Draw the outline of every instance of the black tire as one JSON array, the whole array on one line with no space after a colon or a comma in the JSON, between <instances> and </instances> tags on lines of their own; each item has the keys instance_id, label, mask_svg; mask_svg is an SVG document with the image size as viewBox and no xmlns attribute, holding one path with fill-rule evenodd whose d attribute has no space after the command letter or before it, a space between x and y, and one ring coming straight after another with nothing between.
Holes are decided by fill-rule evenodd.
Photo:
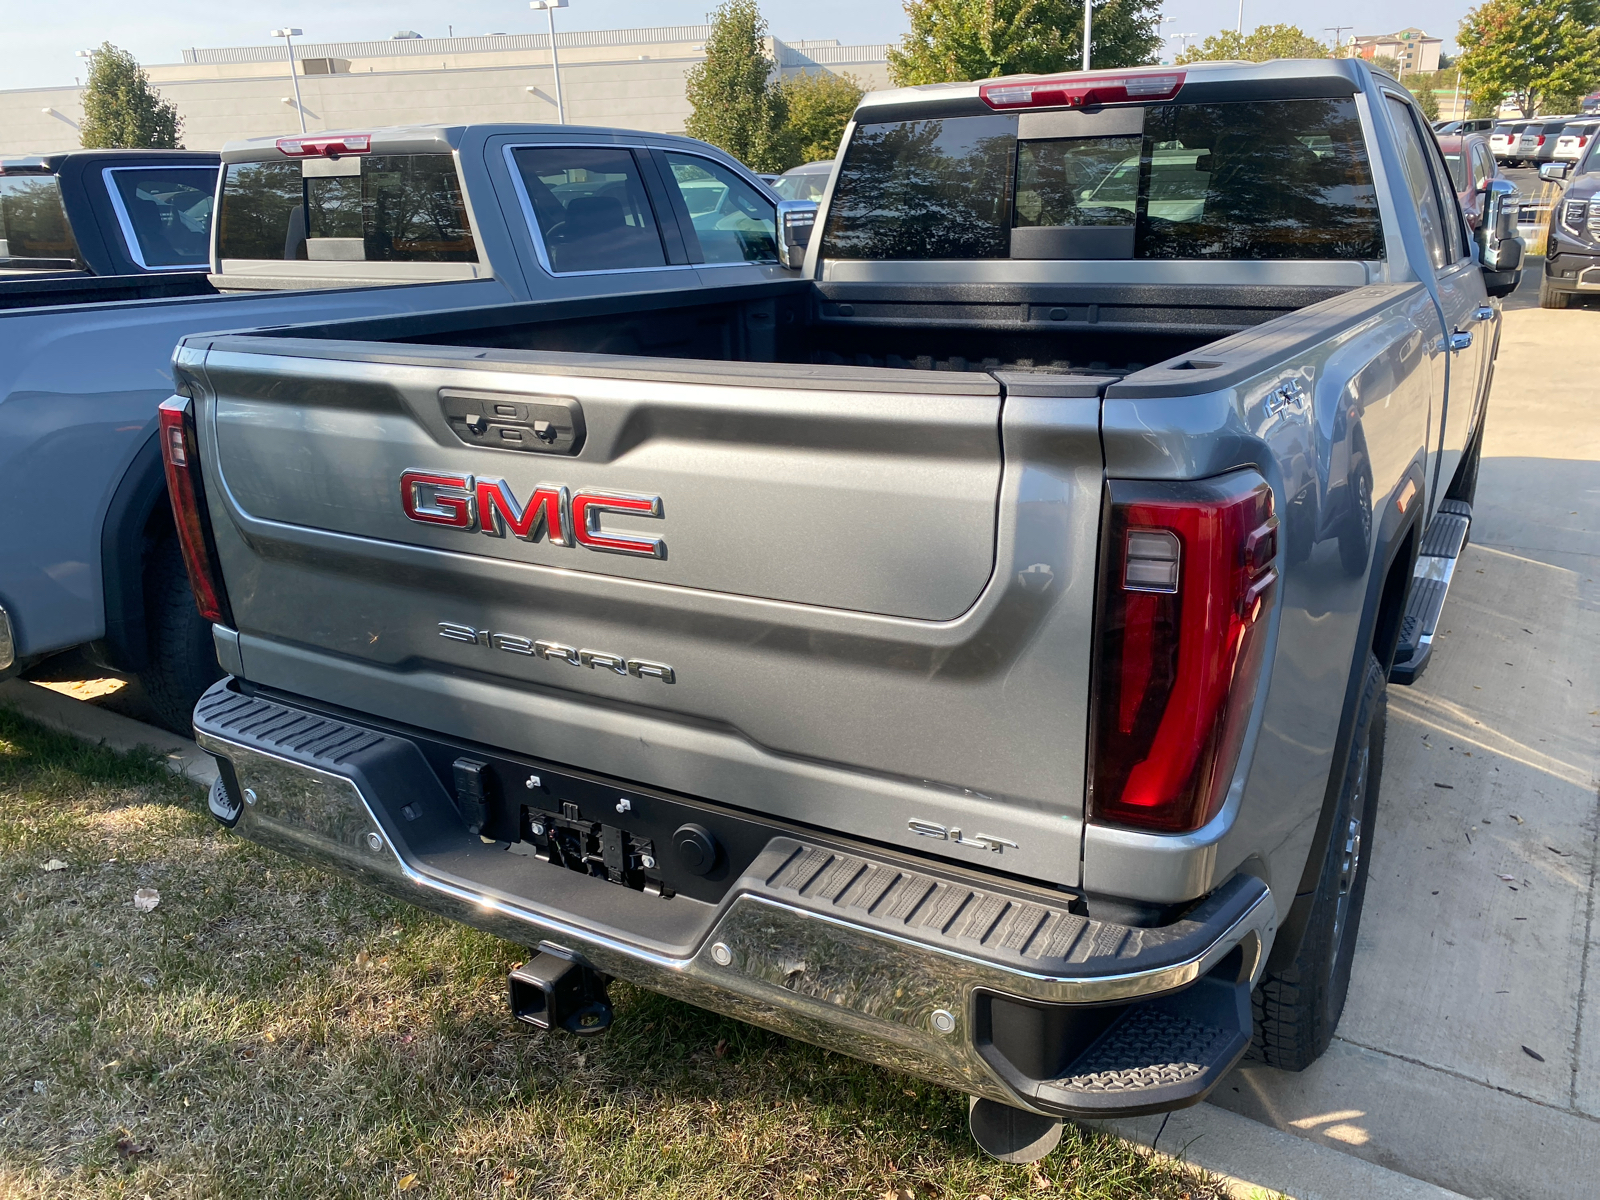
<instances>
[{"instance_id":1,"label":"black tire","mask_svg":"<svg viewBox=\"0 0 1600 1200\"><path fill-rule=\"evenodd\" d=\"M1551 286L1548 276L1541 276L1539 299L1540 307L1546 309L1565 309L1569 307L1573 298L1572 293L1557 290Z\"/></svg>"},{"instance_id":2,"label":"black tire","mask_svg":"<svg viewBox=\"0 0 1600 1200\"><path fill-rule=\"evenodd\" d=\"M192 735L192 715L195 704L206 689L223 675L216 658L211 623L201 616L195 603L177 537L169 535L157 542L149 555L145 583L146 616L149 639L149 666L138 675L161 724L174 732Z\"/></svg>"},{"instance_id":3,"label":"black tire","mask_svg":"<svg viewBox=\"0 0 1600 1200\"><path fill-rule=\"evenodd\" d=\"M1372 534L1371 471L1364 463L1354 472L1353 491L1349 499L1349 509L1342 520L1337 539L1342 569L1352 578L1359 577L1366 571L1371 553Z\"/></svg>"},{"instance_id":4,"label":"black tire","mask_svg":"<svg viewBox=\"0 0 1600 1200\"><path fill-rule=\"evenodd\" d=\"M1253 995L1254 1031L1250 1057L1291 1072L1305 1069L1325 1051L1332 1038L1345 1003L1367 880L1381 773L1386 723L1386 673L1375 656L1368 655L1350 752L1342 767L1343 776L1329 841L1301 947L1295 959L1283 971L1266 973Z\"/></svg>"}]
</instances>

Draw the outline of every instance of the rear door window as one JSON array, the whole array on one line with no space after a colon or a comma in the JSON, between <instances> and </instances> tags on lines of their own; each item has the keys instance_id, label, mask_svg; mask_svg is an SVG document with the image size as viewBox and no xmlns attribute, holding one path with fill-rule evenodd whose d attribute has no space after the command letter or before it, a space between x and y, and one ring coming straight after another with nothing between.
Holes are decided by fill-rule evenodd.
<instances>
[{"instance_id":1,"label":"rear door window","mask_svg":"<svg viewBox=\"0 0 1600 1200\"><path fill-rule=\"evenodd\" d=\"M229 164L224 182L218 232L219 257L225 259L473 263L479 260L452 154L429 153Z\"/></svg>"},{"instance_id":2,"label":"rear door window","mask_svg":"<svg viewBox=\"0 0 1600 1200\"><path fill-rule=\"evenodd\" d=\"M57 177L49 174L0 177L0 262L13 266L65 269L82 269L84 264L65 212Z\"/></svg>"},{"instance_id":3,"label":"rear door window","mask_svg":"<svg viewBox=\"0 0 1600 1200\"><path fill-rule=\"evenodd\" d=\"M1405 103L1391 96L1389 104L1408 188L1418 213L1422 236L1431 263L1437 269L1447 266L1452 259L1443 206L1436 192L1421 141L1412 120L1410 107Z\"/></svg>"},{"instance_id":4,"label":"rear door window","mask_svg":"<svg viewBox=\"0 0 1600 1200\"><path fill-rule=\"evenodd\" d=\"M674 186L682 197L701 250L700 260L712 264L777 261L776 206L747 182L721 164L700 156L669 152L665 154Z\"/></svg>"},{"instance_id":5,"label":"rear door window","mask_svg":"<svg viewBox=\"0 0 1600 1200\"><path fill-rule=\"evenodd\" d=\"M655 214L634 153L626 148L600 147L534 146L516 148L511 153L551 270L556 273L645 269L666 266L667 259Z\"/></svg>"},{"instance_id":6,"label":"rear door window","mask_svg":"<svg viewBox=\"0 0 1600 1200\"><path fill-rule=\"evenodd\" d=\"M217 168L199 166L160 168L107 168L104 176L131 255L144 268L154 270L204 267L209 261L211 219Z\"/></svg>"}]
</instances>

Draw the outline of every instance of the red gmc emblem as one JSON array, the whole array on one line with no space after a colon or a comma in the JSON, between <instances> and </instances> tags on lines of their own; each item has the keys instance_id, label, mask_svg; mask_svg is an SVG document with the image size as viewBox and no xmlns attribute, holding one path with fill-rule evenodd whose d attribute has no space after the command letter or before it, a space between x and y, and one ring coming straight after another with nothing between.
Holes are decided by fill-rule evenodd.
<instances>
[{"instance_id":1,"label":"red gmc emblem","mask_svg":"<svg viewBox=\"0 0 1600 1200\"><path fill-rule=\"evenodd\" d=\"M539 486L524 504L517 500L506 480L412 469L401 474L401 503L406 516L414 521L500 537L511 535L532 543L546 537L555 546L582 546L591 550L664 559L667 551L663 540L604 532L600 527L601 515L608 512L658 518L664 516L661 497L638 494L581 490L570 494L565 486Z\"/></svg>"}]
</instances>

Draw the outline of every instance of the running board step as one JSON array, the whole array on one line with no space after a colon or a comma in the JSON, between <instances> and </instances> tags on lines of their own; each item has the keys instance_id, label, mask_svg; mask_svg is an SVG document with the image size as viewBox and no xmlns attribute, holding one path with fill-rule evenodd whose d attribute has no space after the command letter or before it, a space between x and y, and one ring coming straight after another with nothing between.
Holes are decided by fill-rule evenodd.
<instances>
[{"instance_id":1,"label":"running board step","mask_svg":"<svg viewBox=\"0 0 1600 1200\"><path fill-rule=\"evenodd\" d=\"M1460 501L1446 500L1441 503L1423 538L1414 570L1414 576L1403 619L1394 663L1390 673L1390 682L1406 685L1414 683L1428 666L1438 624L1461 551L1467 540L1472 514L1471 506Z\"/></svg>"}]
</instances>

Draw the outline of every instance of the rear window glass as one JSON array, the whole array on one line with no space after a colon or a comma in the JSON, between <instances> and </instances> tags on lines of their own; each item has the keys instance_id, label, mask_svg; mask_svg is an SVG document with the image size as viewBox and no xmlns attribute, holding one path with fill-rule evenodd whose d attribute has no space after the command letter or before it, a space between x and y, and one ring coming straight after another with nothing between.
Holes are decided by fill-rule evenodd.
<instances>
[{"instance_id":1,"label":"rear window glass","mask_svg":"<svg viewBox=\"0 0 1600 1200\"><path fill-rule=\"evenodd\" d=\"M105 172L130 251L141 265L149 269L199 267L208 264L210 227L217 170L209 167L180 168L110 168Z\"/></svg>"},{"instance_id":2,"label":"rear window glass","mask_svg":"<svg viewBox=\"0 0 1600 1200\"><path fill-rule=\"evenodd\" d=\"M1455 151L1445 150L1443 154L1446 163L1453 183L1457 191L1467 190L1467 170L1462 154L1459 150Z\"/></svg>"},{"instance_id":3,"label":"rear window glass","mask_svg":"<svg viewBox=\"0 0 1600 1200\"><path fill-rule=\"evenodd\" d=\"M820 201L824 193L831 171L789 173L781 176L771 184L773 189L783 200Z\"/></svg>"},{"instance_id":4,"label":"rear window glass","mask_svg":"<svg viewBox=\"0 0 1600 1200\"><path fill-rule=\"evenodd\" d=\"M446 154L360 156L335 160L303 160L307 171L359 170L359 174L303 174L302 161L229 164L224 183L218 233L219 258L328 261L477 262L478 257L452 155Z\"/></svg>"},{"instance_id":5,"label":"rear window glass","mask_svg":"<svg viewBox=\"0 0 1600 1200\"><path fill-rule=\"evenodd\" d=\"M1017 126L1016 117L995 115L861 125L852 137L835 186L822 248L823 257L879 259L983 259L1009 256L1009 188Z\"/></svg>"},{"instance_id":6,"label":"rear window glass","mask_svg":"<svg viewBox=\"0 0 1600 1200\"><path fill-rule=\"evenodd\" d=\"M551 270L557 273L663 267L667 262L657 222L634 154L625 148L543 146L517 148L512 154L538 226Z\"/></svg>"},{"instance_id":7,"label":"rear window glass","mask_svg":"<svg viewBox=\"0 0 1600 1200\"><path fill-rule=\"evenodd\" d=\"M1353 100L1304 100L1265 105L1242 103L1164 105L1146 109L1144 136L1085 137L1016 143L1014 118L981 116L863 126L846 152L825 235L823 255L841 258L1002 258L1044 245L1081 246L1060 257L1127 257L1158 259L1375 259L1383 257L1380 212ZM1037 229L1122 226L1129 234L1040 238ZM1030 235L1013 250L1012 229L1029 229Z\"/></svg>"},{"instance_id":8,"label":"rear window glass","mask_svg":"<svg viewBox=\"0 0 1600 1200\"><path fill-rule=\"evenodd\" d=\"M32 267L66 269L83 268L83 262L63 206L58 179L52 175L0 177L0 262L15 267Z\"/></svg>"}]
</instances>

